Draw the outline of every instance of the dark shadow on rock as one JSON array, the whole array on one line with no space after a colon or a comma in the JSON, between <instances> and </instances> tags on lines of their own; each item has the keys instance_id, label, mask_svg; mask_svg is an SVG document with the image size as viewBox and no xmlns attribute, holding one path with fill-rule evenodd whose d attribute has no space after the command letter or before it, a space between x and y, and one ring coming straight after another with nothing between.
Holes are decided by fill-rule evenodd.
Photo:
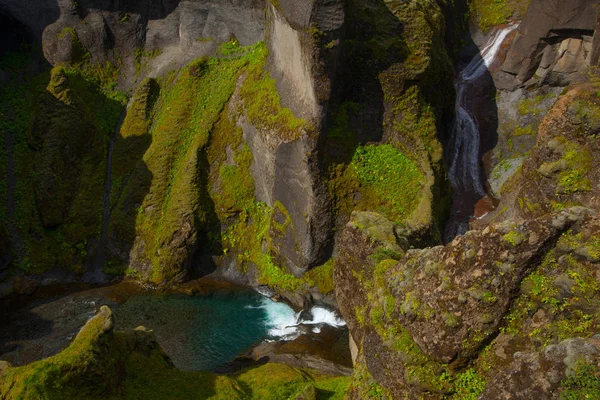
<instances>
[{"instance_id":1,"label":"dark shadow on rock","mask_svg":"<svg viewBox=\"0 0 600 400\"><path fill-rule=\"evenodd\" d=\"M196 279L210 274L216 271L217 265L209 254L222 254L223 250L221 239L221 223L216 212L215 204L209 193L209 182L210 166L206 151L206 147L199 149L198 162L198 184L200 209L195 221L198 228L197 241L186 267L188 274L191 279Z\"/></svg>"},{"instance_id":2,"label":"dark shadow on rock","mask_svg":"<svg viewBox=\"0 0 600 400\"><path fill-rule=\"evenodd\" d=\"M138 87L134 96L134 104L128 111L122 126L115 139L112 158L112 185L106 249L105 270L114 274L122 274L130 264L131 255L137 234L136 227L139 210L151 187L153 175L143 159L144 155L152 143L152 137L149 131L149 119L160 92L158 84L153 80L147 80ZM134 129L144 123L148 123L143 132L127 132L128 129ZM141 108L135 107L135 100L139 100L138 96L143 96L145 100Z\"/></svg>"},{"instance_id":3,"label":"dark shadow on rock","mask_svg":"<svg viewBox=\"0 0 600 400\"><path fill-rule=\"evenodd\" d=\"M409 52L402 36L404 29L402 22L388 9L383 0L356 1L347 1L345 6L346 20L345 33L336 75L333 81L332 95L324 125L324 133L320 138L319 167L322 176L330 176L332 168L344 168L350 164L358 146L383 139L383 128L385 108L384 94L379 74L394 64L402 62ZM333 247L333 238L330 236L328 250L331 254ZM344 224L340 220L349 216L338 215L336 225Z\"/></svg>"},{"instance_id":4,"label":"dark shadow on rock","mask_svg":"<svg viewBox=\"0 0 600 400\"><path fill-rule=\"evenodd\" d=\"M35 39L33 33L28 27L16 19L12 15L5 11L4 11L0 5L0 60L8 53L17 53L22 51L24 47L32 46Z\"/></svg>"},{"instance_id":5,"label":"dark shadow on rock","mask_svg":"<svg viewBox=\"0 0 600 400\"><path fill-rule=\"evenodd\" d=\"M126 0L122 1L104 0L77 0L77 11L82 19L88 15L90 9L105 11L138 14L146 21L148 20L163 19L171 13L178 7L181 0L165 0L159 1L137 0Z\"/></svg>"},{"instance_id":6,"label":"dark shadow on rock","mask_svg":"<svg viewBox=\"0 0 600 400\"><path fill-rule=\"evenodd\" d=\"M60 9L58 4L58 0L42 0L22 1L0 0L0 15L2 31L0 35L0 41L7 36L6 30L10 30L10 25L5 23L8 18L16 21L28 27L33 39L38 42L41 42L42 33L45 27L58 20L60 16Z\"/></svg>"},{"instance_id":7,"label":"dark shadow on rock","mask_svg":"<svg viewBox=\"0 0 600 400\"><path fill-rule=\"evenodd\" d=\"M0 359L6 360L15 365L23 365L56 354L66 348L70 342L70 338L74 337L90 316L94 314L100 303L113 303L101 292L90 291L91 285L78 283L41 286L33 295L27 295L12 294L0 300L0 355Z\"/></svg>"},{"instance_id":8,"label":"dark shadow on rock","mask_svg":"<svg viewBox=\"0 0 600 400\"><path fill-rule=\"evenodd\" d=\"M54 325L53 321L42 317L29 311L20 314L17 321L13 314L7 314L0 319L0 324L4 327L0 332L0 357L5 358L7 353L11 353L17 351L20 346L17 342L26 341L31 341L46 337L52 330ZM8 319L8 315L10 315L14 318ZM8 362L14 362L12 359Z\"/></svg>"}]
</instances>

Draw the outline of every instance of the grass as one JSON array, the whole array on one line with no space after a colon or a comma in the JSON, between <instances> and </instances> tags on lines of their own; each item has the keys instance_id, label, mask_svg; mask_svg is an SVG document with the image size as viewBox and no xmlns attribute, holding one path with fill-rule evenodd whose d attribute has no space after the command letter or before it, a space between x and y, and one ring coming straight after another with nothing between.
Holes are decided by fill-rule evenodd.
<instances>
[{"instance_id":1,"label":"grass","mask_svg":"<svg viewBox=\"0 0 600 400\"><path fill-rule=\"evenodd\" d=\"M364 208L370 210L380 212L391 220L398 222L409 218L420 202L423 188L424 176L415 163L391 145L369 145L357 148L350 167L354 170L361 189L361 193L364 197Z\"/></svg>"},{"instance_id":2,"label":"grass","mask_svg":"<svg viewBox=\"0 0 600 400\"><path fill-rule=\"evenodd\" d=\"M561 385L564 389L560 395L560 400L573 400L596 399L600 398L600 374L596 365L590 364L582 360L576 366L572 374L565 379L561 381Z\"/></svg>"},{"instance_id":3,"label":"grass","mask_svg":"<svg viewBox=\"0 0 600 400\"><path fill-rule=\"evenodd\" d=\"M469 8L472 16L474 16L479 28L485 33L495 26L507 23L510 18L512 17L520 19L524 16L531 0L471 0L469 4Z\"/></svg>"}]
</instances>

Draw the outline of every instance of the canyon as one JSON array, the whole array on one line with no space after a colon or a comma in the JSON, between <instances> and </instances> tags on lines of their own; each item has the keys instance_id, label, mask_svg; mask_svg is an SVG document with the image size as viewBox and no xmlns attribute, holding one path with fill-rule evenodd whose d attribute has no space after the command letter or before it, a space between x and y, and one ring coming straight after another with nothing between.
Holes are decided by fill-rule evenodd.
<instances>
[{"instance_id":1,"label":"canyon","mask_svg":"<svg viewBox=\"0 0 600 400\"><path fill-rule=\"evenodd\" d=\"M571 399L600 397L600 274L600 141L600 41L597 0L160 0L0 0L0 311L0 398L28 398L417 399ZM221 309L233 318L212 332L211 319L222 321Z\"/></svg>"}]
</instances>

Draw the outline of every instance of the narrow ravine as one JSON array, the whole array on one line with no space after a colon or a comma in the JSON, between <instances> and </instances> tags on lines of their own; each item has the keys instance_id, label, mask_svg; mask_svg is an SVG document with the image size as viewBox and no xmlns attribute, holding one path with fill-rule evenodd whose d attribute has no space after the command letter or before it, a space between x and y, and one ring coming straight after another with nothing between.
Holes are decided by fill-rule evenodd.
<instances>
[{"instance_id":1,"label":"narrow ravine","mask_svg":"<svg viewBox=\"0 0 600 400\"><path fill-rule=\"evenodd\" d=\"M481 83L483 77L490 73L488 69L494 61L508 35L517 28L518 24L513 24L497 30L493 33L484 48L474 56L471 60L460 72L455 81L455 87L457 95L455 110L455 120L448 146L449 151L448 164L448 174L453 190L453 201L451 213L444 235L444 241L449 243L454 237L464 234L469 228L470 221L474 214L475 204L487 194L485 170L482 163L480 127L472 108L473 89Z\"/></svg>"},{"instance_id":2,"label":"narrow ravine","mask_svg":"<svg viewBox=\"0 0 600 400\"><path fill-rule=\"evenodd\" d=\"M89 270L83 275L82 280L86 282L95 283L105 283L108 278L103 271L103 267L106 260L106 247L108 243L108 230L111 213L112 169L112 165L114 146L126 116L126 109L122 114L109 141L107 151L107 156L103 200L103 212L102 217L101 232L98 244L98 249L94 260Z\"/></svg>"}]
</instances>

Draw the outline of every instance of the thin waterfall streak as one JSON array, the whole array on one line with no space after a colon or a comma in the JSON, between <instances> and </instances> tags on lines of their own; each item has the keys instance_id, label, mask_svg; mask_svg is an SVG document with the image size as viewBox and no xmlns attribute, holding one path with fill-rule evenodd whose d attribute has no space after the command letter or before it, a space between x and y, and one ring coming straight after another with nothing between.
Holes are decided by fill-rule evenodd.
<instances>
[{"instance_id":1,"label":"thin waterfall streak","mask_svg":"<svg viewBox=\"0 0 600 400\"><path fill-rule=\"evenodd\" d=\"M482 166L479 159L480 147L480 137L479 126L476 120L469 111L467 100L467 86L485 73L494 60L504 41L509 34L517 28L517 23L495 32L481 52L480 57L476 57L460 72L455 84L457 96L455 115L455 122L450 143L453 154L449 161L448 171L452 186L457 190L470 192L479 196L485 196L487 192L481 179L482 175Z\"/></svg>"}]
</instances>

